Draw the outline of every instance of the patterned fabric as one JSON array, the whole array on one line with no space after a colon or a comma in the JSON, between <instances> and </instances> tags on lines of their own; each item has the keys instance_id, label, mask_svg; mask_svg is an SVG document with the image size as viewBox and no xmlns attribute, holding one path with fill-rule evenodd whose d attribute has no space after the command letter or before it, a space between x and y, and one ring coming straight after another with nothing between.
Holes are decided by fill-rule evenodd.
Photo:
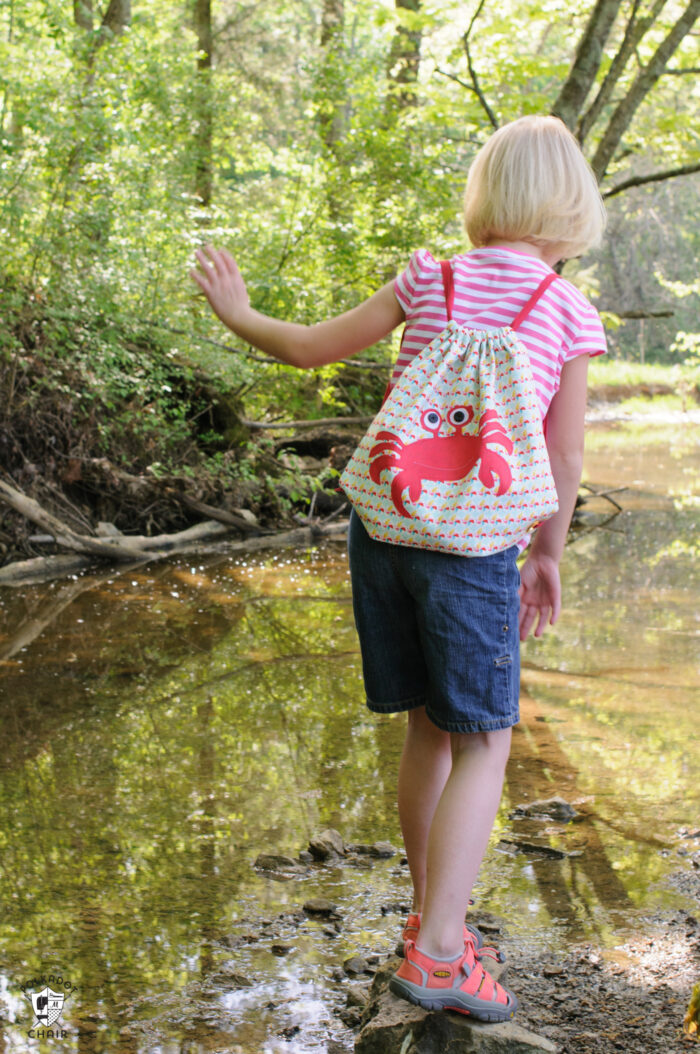
<instances>
[{"instance_id":1,"label":"patterned fabric","mask_svg":"<svg viewBox=\"0 0 700 1054\"><path fill-rule=\"evenodd\" d=\"M518 332L519 339L528 351L542 419L559 386L561 370L565 362L581 354L598 355L606 350L605 336L597 311L571 283L559 277L537 304ZM473 327L496 328L509 325L543 277L552 272L546 263L531 256L504 248L486 248L455 256L451 261L455 286L454 318ZM392 386L413 357L445 329L447 319L440 265L427 250L419 250L413 254L406 270L396 279L395 290L397 298L406 315L406 325L401 348L392 377Z\"/></svg>"},{"instance_id":2,"label":"patterned fabric","mask_svg":"<svg viewBox=\"0 0 700 1054\"><path fill-rule=\"evenodd\" d=\"M509 326L493 331L468 328L448 318L442 272L438 269L445 321L440 332L404 369L339 480L372 539L476 557L503 551L521 540L528 531L557 510L557 497L543 435L541 415L527 350ZM522 299L509 321L524 305Z\"/></svg>"}]
</instances>

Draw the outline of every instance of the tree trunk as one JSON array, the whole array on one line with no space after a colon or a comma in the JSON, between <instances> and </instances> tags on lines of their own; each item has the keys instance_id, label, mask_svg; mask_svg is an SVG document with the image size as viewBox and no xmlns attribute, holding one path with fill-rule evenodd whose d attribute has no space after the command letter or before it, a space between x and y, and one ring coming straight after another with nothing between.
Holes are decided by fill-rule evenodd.
<instances>
[{"instance_id":1,"label":"tree trunk","mask_svg":"<svg viewBox=\"0 0 700 1054\"><path fill-rule=\"evenodd\" d=\"M93 9L92 0L73 0L73 13L75 25L84 30L88 31L92 31L93 27Z\"/></svg>"},{"instance_id":2,"label":"tree trunk","mask_svg":"<svg viewBox=\"0 0 700 1054\"><path fill-rule=\"evenodd\" d=\"M212 60L213 40L211 14L211 0L195 0L194 13L194 25L198 46L196 92L196 118L195 147L196 153L195 192L203 207L208 207L212 198L212 148L213 126Z\"/></svg>"},{"instance_id":3,"label":"tree trunk","mask_svg":"<svg viewBox=\"0 0 700 1054\"><path fill-rule=\"evenodd\" d=\"M109 4L102 21L101 28L101 36L117 36L121 34L130 21L131 17L131 4L130 0L110 0Z\"/></svg>"},{"instance_id":4,"label":"tree trunk","mask_svg":"<svg viewBox=\"0 0 700 1054\"><path fill-rule=\"evenodd\" d=\"M422 35L421 29L399 21L391 45L387 67L387 75L390 85L395 86L388 96L387 105L389 110L399 111L416 104L415 86L418 79L421 55ZM421 0L395 0L395 6L400 18L403 11L419 15L421 8Z\"/></svg>"},{"instance_id":5,"label":"tree trunk","mask_svg":"<svg viewBox=\"0 0 700 1054\"><path fill-rule=\"evenodd\" d=\"M552 113L560 118L569 128L573 129L586 101L600 68L605 45L621 4L621 0L597 0L578 46L573 64L552 108Z\"/></svg>"},{"instance_id":6,"label":"tree trunk","mask_svg":"<svg viewBox=\"0 0 700 1054\"><path fill-rule=\"evenodd\" d=\"M329 154L338 160L345 122L343 105L345 88L343 64L344 40L344 0L324 0L322 12L321 33L322 65L318 96L318 121L322 140Z\"/></svg>"}]
</instances>

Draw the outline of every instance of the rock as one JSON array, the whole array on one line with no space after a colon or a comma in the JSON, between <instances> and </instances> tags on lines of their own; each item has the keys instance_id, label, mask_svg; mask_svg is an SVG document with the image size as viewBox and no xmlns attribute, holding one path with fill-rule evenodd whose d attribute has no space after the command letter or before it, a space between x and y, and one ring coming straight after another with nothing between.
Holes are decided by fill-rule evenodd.
<instances>
[{"instance_id":1,"label":"rock","mask_svg":"<svg viewBox=\"0 0 700 1054\"><path fill-rule=\"evenodd\" d=\"M442 1011L428 1012L392 994L387 987L390 976L398 966L398 959L392 959L379 970L372 985L368 1005L362 1017L363 1026L355 1044L355 1054L461 1054L551 1054L556 1054L556 1047L550 1041L523 1028L512 1021L488 1024L472 1021L464 1015ZM498 969L493 969L491 973L498 976Z\"/></svg>"},{"instance_id":2,"label":"rock","mask_svg":"<svg viewBox=\"0 0 700 1054\"><path fill-rule=\"evenodd\" d=\"M220 984L225 984L229 987L244 988L248 988L253 986L255 982L245 974L240 973L234 964L230 963L223 963L211 980Z\"/></svg>"},{"instance_id":3,"label":"rock","mask_svg":"<svg viewBox=\"0 0 700 1054\"><path fill-rule=\"evenodd\" d=\"M396 850L389 842L376 842L369 847L369 855L375 858L390 858L396 855Z\"/></svg>"},{"instance_id":4,"label":"rock","mask_svg":"<svg viewBox=\"0 0 700 1054\"><path fill-rule=\"evenodd\" d=\"M411 903L406 900L397 900L382 904L380 909L383 916L390 914L399 914L406 915L411 912L412 908Z\"/></svg>"},{"instance_id":5,"label":"rock","mask_svg":"<svg viewBox=\"0 0 700 1054\"><path fill-rule=\"evenodd\" d=\"M330 917L338 914L338 910L337 906L325 898L318 897L310 899L303 904L303 911L310 915Z\"/></svg>"},{"instance_id":6,"label":"rock","mask_svg":"<svg viewBox=\"0 0 700 1054\"><path fill-rule=\"evenodd\" d=\"M539 800L517 806L511 815L515 817L537 819L553 820L565 823L570 822L580 815L570 804L560 797L553 797L549 799Z\"/></svg>"},{"instance_id":7,"label":"rock","mask_svg":"<svg viewBox=\"0 0 700 1054\"><path fill-rule=\"evenodd\" d=\"M230 510L243 519L252 526L258 526L259 524L258 518L255 515L251 510L244 508L237 508L235 507Z\"/></svg>"},{"instance_id":8,"label":"rock","mask_svg":"<svg viewBox=\"0 0 700 1054\"><path fill-rule=\"evenodd\" d=\"M504 846L512 852L518 852L539 854L554 859L564 859L569 855L566 851L555 848L548 845L528 841L518 838L501 838L498 844Z\"/></svg>"},{"instance_id":9,"label":"rock","mask_svg":"<svg viewBox=\"0 0 700 1054\"><path fill-rule=\"evenodd\" d=\"M256 869L268 872L295 874L305 873L306 869L298 862L287 856L276 854L267 854L263 853L258 856L253 865Z\"/></svg>"},{"instance_id":10,"label":"rock","mask_svg":"<svg viewBox=\"0 0 700 1054\"><path fill-rule=\"evenodd\" d=\"M98 537L105 538L122 536L122 532L111 522L100 521L97 525L95 532Z\"/></svg>"},{"instance_id":11,"label":"rock","mask_svg":"<svg viewBox=\"0 0 700 1054\"><path fill-rule=\"evenodd\" d=\"M360 956L353 956L343 961L343 968L346 974L351 975L360 975L365 973L370 967L370 965L366 959Z\"/></svg>"},{"instance_id":12,"label":"rock","mask_svg":"<svg viewBox=\"0 0 700 1054\"><path fill-rule=\"evenodd\" d=\"M352 1007L348 1007L340 1011L338 1016L347 1027L353 1030L360 1026L362 1012L360 1008L354 1006Z\"/></svg>"},{"instance_id":13,"label":"rock","mask_svg":"<svg viewBox=\"0 0 700 1054\"><path fill-rule=\"evenodd\" d=\"M345 846L342 837L339 832L333 829L326 829L312 838L309 843L309 850L315 860L323 861L340 857L345 855Z\"/></svg>"},{"instance_id":14,"label":"rock","mask_svg":"<svg viewBox=\"0 0 700 1054\"><path fill-rule=\"evenodd\" d=\"M544 966L543 971L543 976L547 978L552 978L564 975L564 971L562 967L558 966L550 965L552 966Z\"/></svg>"},{"instance_id":15,"label":"rock","mask_svg":"<svg viewBox=\"0 0 700 1054\"><path fill-rule=\"evenodd\" d=\"M277 956L285 956L293 950L294 946L295 945L278 942L271 945L271 951Z\"/></svg>"},{"instance_id":16,"label":"rock","mask_svg":"<svg viewBox=\"0 0 700 1054\"><path fill-rule=\"evenodd\" d=\"M314 859L313 855L308 850L302 850L299 854L298 859L301 864L309 864L313 863Z\"/></svg>"},{"instance_id":17,"label":"rock","mask_svg":"<svg viewBox=\"0 0 700 1054\"><path fill-rule=\"evenodd\" d=\"M363 1008L367 1005L368 999L368 994L366 990L359 985L349 985L347 989L346 998L347 1007L358 1007Z\"/></svg>"}]
</instances>

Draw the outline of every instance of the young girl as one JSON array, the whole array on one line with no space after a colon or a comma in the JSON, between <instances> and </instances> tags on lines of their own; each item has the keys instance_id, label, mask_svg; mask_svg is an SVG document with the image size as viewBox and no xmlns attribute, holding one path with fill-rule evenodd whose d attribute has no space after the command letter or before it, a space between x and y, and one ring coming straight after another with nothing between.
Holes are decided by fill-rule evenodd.
<instances>
[{"instance_id":1,"label":"young girl","mask_svg":"<svg viewBox=\"0 0 700 1054\"><path fill-rule=\"evenodd\" d=\"M517 332L529 352L559 504L558 512L537 528L519 577L515 559L526 542L489 556L470 557L395 545L371 539L355 513L351 517L349 545L355 615L361 644L368 707L380 713L407 711L407 730L398 779L399 814L414 891L413 910L404 927L404 960L391 982L392 991L428 1009L450 1008L489 1022L512 1018L518 1000L484 970L481 934L463 921L499 804L513 725L519 720L519 643L533 630L536 638L559 617L561 593L558 570L581 476L588 357L605 351L605 339L597 312L571 283L556 277ZM453 318L481 329L508 326L542 280L559 260L579 255L600 238L606 217L595 180L572 134L554 117L524 117L498 130L478 154L469 172L465 198L465 227L475 249L451 259L455 290ZM244 340L291 365L313 369L369 347L405 321L404 338L391 383L413 357L446 327L447 317L440 265L427 251L416 251L403 273L353 310L312 327L268 318L250 307L245 285L232 256L209 246L196 254L200 268L191 273L221 321Z\"/></svg>"}]
</instances>

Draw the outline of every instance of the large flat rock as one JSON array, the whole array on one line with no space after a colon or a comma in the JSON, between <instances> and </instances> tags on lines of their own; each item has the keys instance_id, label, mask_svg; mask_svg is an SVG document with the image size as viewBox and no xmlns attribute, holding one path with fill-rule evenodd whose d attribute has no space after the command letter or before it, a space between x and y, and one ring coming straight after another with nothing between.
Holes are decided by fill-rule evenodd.
<instances>
[{"instance_id":1,"label":"large flat rock","mask_svg":"<svg viewBox=\"0 0 700 1054\"><path fill-rule=\"evenodd\" d=\"M392 959L382 966L375 976L363 1022L363 1026L355 1044L355 1054L473 1054L556 1054L557 1048L552 1042L521 1027L513 1021L488 1024L472 1021L466 1016L448 1011L429 1012L393 995L387 987L390 976L398 968L399 959ZM488 970L494 975L502 973L499 969Z\"/></svg>"}]
</instances>

